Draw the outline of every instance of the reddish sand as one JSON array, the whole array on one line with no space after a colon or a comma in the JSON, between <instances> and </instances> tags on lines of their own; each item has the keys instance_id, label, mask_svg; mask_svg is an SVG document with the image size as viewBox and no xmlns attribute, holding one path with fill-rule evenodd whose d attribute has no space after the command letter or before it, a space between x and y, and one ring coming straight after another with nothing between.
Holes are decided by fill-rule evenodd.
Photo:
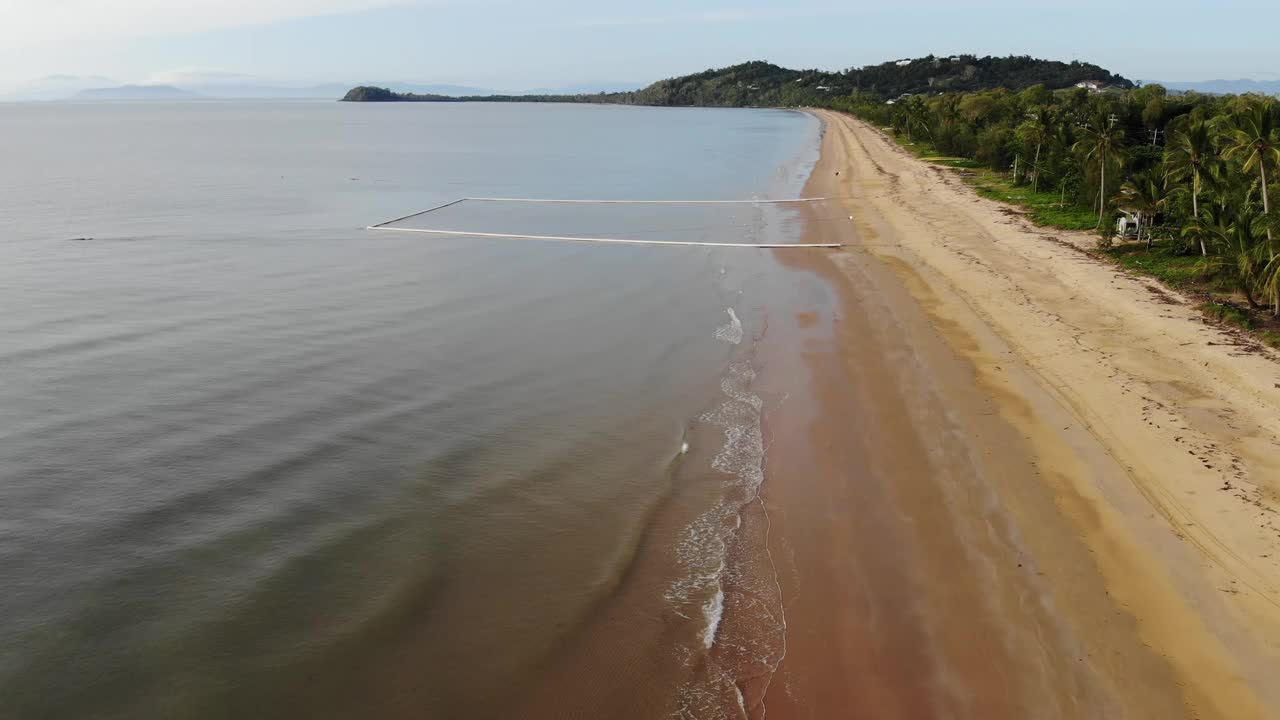
<instances>
[{"instance_id":1,"label":"reddish sand","mask_svg":"<svg viewBox=\"0 0 1280 720\"><path fill-rule=\"evenodd\" d=\"M778 252L782 262L826 277L840 293L833 306L773 321L762 345L760 391L775 407L768 416L765 501L786 610L786 656L754 717L788 718L1260 718L1280 715L1280 538L1275 521L1280 468L1280 396L1269 383L1280 374L1266 357L1223 351L1189 309L1153 302L1145 281L1123 277L1068 245L1085 238L1051 238L979 198L954 179L901 151L875 130L843 116L821 112L826 128L823 152L806 194L845 198L850 223L813 222L813 242L844 241L854 246L841 252ZM1118 320L1101 334L1087 323L1114 317ZM781 396L799 385L813 388L810 397Z\"/></svg>"}]
</instances>

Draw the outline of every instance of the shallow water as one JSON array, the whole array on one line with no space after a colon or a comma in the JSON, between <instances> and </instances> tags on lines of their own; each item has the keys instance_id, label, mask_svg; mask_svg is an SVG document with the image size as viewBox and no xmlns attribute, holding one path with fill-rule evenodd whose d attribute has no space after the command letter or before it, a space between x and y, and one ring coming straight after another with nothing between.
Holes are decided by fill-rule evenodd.
<instances>
[{"instance_id":1,"label":"shallow water","mask_svg":"<svg viewBox=\"0 0 1280 720\"><path fill-rule=\"evenodd\" d=\"M464 196L729 199L797 196L816 153L818 122L800 113L575 106L266 104L184 103L0 105L0 413L0 716L227 717L405 716L410 717L734 717L737 678L775 666L780 619L769 605L768 574L748 542L764 531L747 509L762 479L761 400L751 390L754 342L793 284L815 282L750 249L616 247L372 233L358 228ZM727 241L800 239L801 219L789 209L749 206L690 217L631 211L610 218L503 209L502 223L544 231L557 223ZM747 608L728 584L764 583ZM710 650L729 631L742 657Z\"/></svg>"}]
</instances>

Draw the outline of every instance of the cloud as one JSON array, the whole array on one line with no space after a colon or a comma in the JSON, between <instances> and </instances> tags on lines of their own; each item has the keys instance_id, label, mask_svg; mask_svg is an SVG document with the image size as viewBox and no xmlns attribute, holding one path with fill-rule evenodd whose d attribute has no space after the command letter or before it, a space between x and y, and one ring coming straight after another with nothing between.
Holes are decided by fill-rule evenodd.
<instances>
[{"instance_id":1,"label":"cloud","mask_svg":"<svg viewBox=\"0 0 1280 720\"><path fill-rule=\"evenodd\" d=\"M651 25L750 22L790 19L838 16L853 14L849 9L825 7L817 8L732 8L682 12L666 14L603 17L587 18L570 22L573 27L619 27Z\"/></svg>"},{"instance_id":2,"label":"cloud","mask_svg":"<svg viewBox=\"0 0 1280 720\"><path fill-rule=\"evenodd\" d=\"M909 7L877 0L791 0L786 4L759 0L740 0L736 5L718 8L677 10L647 14L589 16L566 23L575 27L614 27L711 23L763 22L783 20L880 16L889 18L912 19L921 11L972 14L996 11L1040 12L1024 0L967 0L964 4L952 0L913 0ZM1073 7L1079 10L1104 10L1114 6L1116 0L1076 0ZM1131 0L1131 5L1149 5L1160 7L1156 0ZM1230 4L1238 4L1237 0L1218 0Z\"/></svg>"},{"instance_id":3,"label":"cloud","mask_svg":"<svg viewBox=\"0 0 1280 720\"><path fill-rule=\"evenodd\" d=\"M186 0L179 2L172 0L0 0L0 46L9 49L52 46L77 40L104 39L202 31L268 23L300 17L356 12L385 6L426 0Z\"/></svg>"},{"instance_id":4,"label":"cloud","mask_svg":"<svg viewBox=\"0 0 1280 720\"><path fill-rule=\"evenodd\" d=\"M739 23L802 19L843 18L859 16L903 16L903 11L891 5L867 0L823 0L816 2L794 1L783 7L765 4L752 5L748 2L732 7L711 8L703 10L678 10L668 13L588 17L569 22L574 27L612 27L712 23ZM960 7L952 0L913 0L912 11L929 9L955 11ZM968 11L976 7L995 8L1021 6L1026 0L970 0L963 6ZM1111 2L1115 0L1076 0L1085 4Z\"/></svg>"}]
</instances>

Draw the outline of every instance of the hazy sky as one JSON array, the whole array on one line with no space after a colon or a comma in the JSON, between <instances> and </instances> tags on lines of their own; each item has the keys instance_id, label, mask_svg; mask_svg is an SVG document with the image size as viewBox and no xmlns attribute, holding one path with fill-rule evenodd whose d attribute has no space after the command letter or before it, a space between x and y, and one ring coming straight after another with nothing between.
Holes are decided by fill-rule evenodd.
<instances>
[{"instance_id":1,"label":"hazy sky","mask_svg":"<svg viewBox=\"0 0 1280 720\"><path fill-rule=\"evenodd\" d=\"M207 75L245 75L281 81L354 83L363 80L446 82L512 89L591 83L646 83L651 80L752 59L767 59L786 66L836 69L931 53L1021 54L1093 61L1133 79L1197 80L1223 78L1280 79L1280 1L1082 0L1049 3L1036 0L791 1L727 0L711 2L665 0L623 3L571 0L0 0L0 91L49 74L100 75L122 82L172 82Z\"/></svg>"}]
</instances>

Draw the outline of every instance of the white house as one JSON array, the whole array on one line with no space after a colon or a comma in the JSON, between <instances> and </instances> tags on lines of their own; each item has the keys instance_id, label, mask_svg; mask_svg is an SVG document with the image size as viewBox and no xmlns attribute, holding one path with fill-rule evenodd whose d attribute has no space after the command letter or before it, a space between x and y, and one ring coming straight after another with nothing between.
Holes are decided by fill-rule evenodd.
<instances>
[{"instance_id":1,"label":"white house","mask_svg":"<svg viewBox=\"0 0 1280 720\"><path fill-rule=\"evenodd\" d=\"M1091 92L1100 92L1105 87L1103 83L1097 81L1087 80L1076 83L1074 87L1085 89Z\"/></svg>"}]
</instances>

